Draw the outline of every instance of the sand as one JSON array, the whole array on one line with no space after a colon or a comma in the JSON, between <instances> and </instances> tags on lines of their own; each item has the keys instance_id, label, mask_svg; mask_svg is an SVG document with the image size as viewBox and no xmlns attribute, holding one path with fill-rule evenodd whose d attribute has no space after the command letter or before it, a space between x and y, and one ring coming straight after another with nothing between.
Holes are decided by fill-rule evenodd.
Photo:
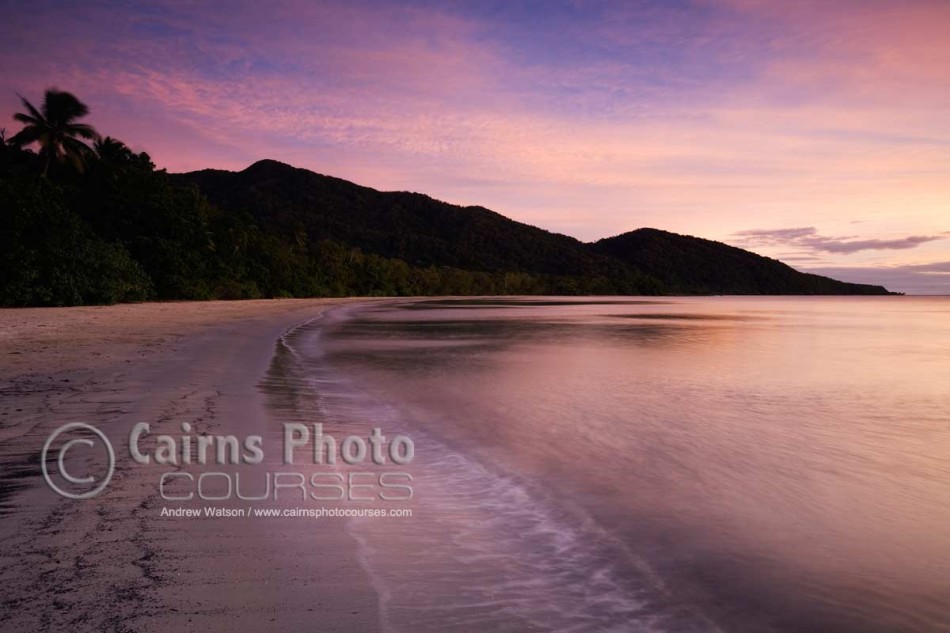
<instances>
[{"instance_id":1,"label":"sand","mask_svg":"<svg viewBox=\"0 0 950 633\"><path fill-rule=\"evenodd\" d=\"M267 370L279 335L290 326L317 316L345 300L274 300L268 301L139 304L102 307L0 310L0 567L2 631L157 631L161 630L258 631L264 630L369 631L378 630L378 600L360 564L357 546L340 519L315 522L161 517L162 507L175 506L157 496L158 465L135 465L125 449L129 430L135 422L148 421L154 433L179 433L183 420L205 433L268 433L269 419L258 384ZM118 450L114 479L98 497L84 500L67 500L50 491L40 475L40 451L50 432L62 423L88 422L103 430Z\"/></svg>"}]
</instances>

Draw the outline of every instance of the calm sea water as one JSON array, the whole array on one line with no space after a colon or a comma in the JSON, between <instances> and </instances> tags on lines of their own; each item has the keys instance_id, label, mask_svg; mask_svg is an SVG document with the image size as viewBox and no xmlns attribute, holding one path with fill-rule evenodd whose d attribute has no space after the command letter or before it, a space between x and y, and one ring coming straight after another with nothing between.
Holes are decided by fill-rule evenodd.
<instances>
[{"instance_id":1,"label":"calm sea water","mask_svg":"<svg viewBox=\"0 0 950 633\"><path fill-rule=\"evenodd\" d=\"M363 434L374 426L412 436L417 454L409 469L416 480L412 519L354 520L349 527L360 543L363 564L381 598L383 628L401 631L950 631L950 299L946 298L700 298L657 300L553 300L547 299L421 300L342 308L284 337L316 398L318 414L331 432Z\"/></svg>"}]
</instances>

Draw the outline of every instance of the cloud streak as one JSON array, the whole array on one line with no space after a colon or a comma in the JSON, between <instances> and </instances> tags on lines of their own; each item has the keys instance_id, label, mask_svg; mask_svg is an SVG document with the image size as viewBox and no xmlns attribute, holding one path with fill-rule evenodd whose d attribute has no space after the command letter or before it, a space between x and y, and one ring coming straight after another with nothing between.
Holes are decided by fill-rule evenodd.
<instances>
[{"instance_id":1,"label":"cloud streak","mask_svg":"<svg viewBox=\"0 0 950 633\"><path fill-rule=\"evenodd\" d=\"M840 237L832 237L819 235L815 227L763 230L747 230L734 233L735 243L750 248L769 246L798 247L806 252L848 254L871 250L902 250L911 249L926 243L946 239L943 235L916 236L888 239L863 239L852 236Z\"/></svg>"}]
</instances>

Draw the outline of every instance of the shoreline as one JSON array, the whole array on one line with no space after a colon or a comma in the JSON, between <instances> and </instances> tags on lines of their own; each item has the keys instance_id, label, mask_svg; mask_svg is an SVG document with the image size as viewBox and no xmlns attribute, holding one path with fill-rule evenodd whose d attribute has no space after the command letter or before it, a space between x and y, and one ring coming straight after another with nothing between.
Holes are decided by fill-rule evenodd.
<instances>
[{"instance_id":1,"label":"shoreline","mask_svg":"<svg viewBox=\"0 0 950 633\"><path fill-rule=\"evenodd\" d=\"M340 521L319 522L317 542L309 522L278 525L250 522L159 518L164 501L156 496L156 468L138 466L119 450L112 484L97 497L81 501L62 499L47 488L39 474L39 450L49 433L64 422L83 421L97 425L118 447L135 421L148 421L155 432L179 432L178 424L186 421L205 432L266 433L274 422L258 386L273 359L276 341L285 330L343 304L368 301L362 298L130 304L98 307L13 309L0 311L0 464L0 562L0 579L8 588L2 603L7 626L25 630L149 630L178 629L235 630L294 629L318 622L322 630L375 630L378 625L378 597L360 567L357 544Z\"/></svg>"},{"instance_id":2,"label":"shoreline","mask_svg":"<svg viewBox=\"0 0 950 633\"><path fill-rule=\"evenodd\" d=\"M146 358L182 337L212 327L287 315L301 311L376 300L362 297L341 298L237 300L233 301L189 301L130 303L101 306L0 308L0 383L29 372L70 371L100 368L120 357L119 361Z\"/></svg>"}]
</instances>

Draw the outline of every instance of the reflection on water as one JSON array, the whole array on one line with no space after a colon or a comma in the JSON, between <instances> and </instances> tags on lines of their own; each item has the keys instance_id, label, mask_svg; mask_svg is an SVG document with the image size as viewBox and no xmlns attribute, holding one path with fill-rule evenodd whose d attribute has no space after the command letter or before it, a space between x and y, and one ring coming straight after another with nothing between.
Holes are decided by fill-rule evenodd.
<instances>
[{"instance_id":1,"label":"reflection on water","mask_svg":"<svg viewBox=\"0 0 950 633\"><path fill-rule=\"evenodd\" d=\"M384 606L384 626L390 630L752 631L950 631L950 300L939 298L876 298L703 298L660 301L495 299L425 300L341 309L320 325L288 336L288 344L318 394L325 419L367 430L374 425L411 434L417 445L415 515L411 521L353 523Z\"/></svg>"}]
</instances>

